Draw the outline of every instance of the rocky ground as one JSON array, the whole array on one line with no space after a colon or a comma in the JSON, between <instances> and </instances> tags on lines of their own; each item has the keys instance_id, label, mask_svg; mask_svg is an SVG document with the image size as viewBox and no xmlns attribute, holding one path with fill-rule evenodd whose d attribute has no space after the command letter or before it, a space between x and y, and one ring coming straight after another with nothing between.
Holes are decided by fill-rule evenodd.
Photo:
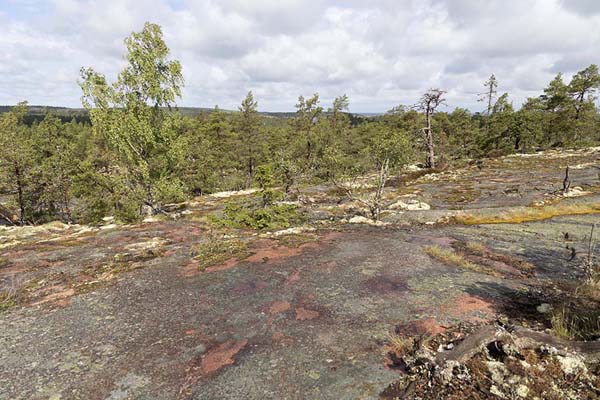
<instances>
[{"instance_id":1,"label":"rocky ground","mask_svg":"<svg viewBox=\"0 0 600 400\"><path fill-rule=\"evenodd\" d=\"M582 360L556 344L550 355L502 335L515 348L501 356L484 347L499 340L497 336L479 344L459 368L439 374L448 365L435 365L437 355L460 343L483 326L494 326L497 333L509 326L528 326L540 333L551 327L551 317L581 274L587 255L590 228L600 213L598 149L502 158L439 173L407 172L386 189L387 208L378 227L366 218L356 218L361 206L334 196L326 186L301 189L296 202L310 215L306 225L278 233L214 229L205 216L219 212L227 195L200 198L173 211L169 217L153 218L134 226L105 225L100 227L67 226L57 223L35 228L0 228L0 399L345 399L396 398L452 398L451 387L474 388L461 398L593 398L599 394L593 364L561 364L559 357ZM552 365L553 392L544 392L538 375L523 370L521 363ZM565 166L571 166L571 191L561 192ZM223 254L206 253L207 246ZM565 389L576 381L578 390Z\"/></svg>"}]
</instances>

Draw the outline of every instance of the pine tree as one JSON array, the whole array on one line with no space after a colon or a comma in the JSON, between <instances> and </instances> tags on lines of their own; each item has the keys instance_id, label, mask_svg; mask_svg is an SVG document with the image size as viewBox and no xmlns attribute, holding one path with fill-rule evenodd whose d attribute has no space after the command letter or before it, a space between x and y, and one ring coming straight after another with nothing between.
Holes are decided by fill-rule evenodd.
<instances>
[{"instance_id":1,"label":"pine tree","mask_svg":"<svg viewBox=\"0 0 600 400\"><path fill-rule=\"evenodd\" d=\"M237 120L237 131L241 146L241 158L246 170L246 187L250 186L254 176L257 160L261 157L260 150L261 145L260 118L258 112L258 103L254 98L251 90L242 102L239 108L239 112Z\"/></svg>"}]
</instances>

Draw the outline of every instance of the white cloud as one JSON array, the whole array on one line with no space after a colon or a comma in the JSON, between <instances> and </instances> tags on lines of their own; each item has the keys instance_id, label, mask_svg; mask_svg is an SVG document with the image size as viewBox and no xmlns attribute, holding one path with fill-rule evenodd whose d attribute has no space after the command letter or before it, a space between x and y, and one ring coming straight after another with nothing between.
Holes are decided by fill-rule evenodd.
<instances>
[{"instance_id":1,"label":"white cloud","mask_svg":"<svg viewBox=\"0 0 600 400\"><path fill-rule=\"evenodd\" d=\"M516 106L528 96L536 95L559 70L567 76L597 60L600 48L600 8L594 0L495 0L484 2L476 0L374 0L368 3L362 1L316 0L310 2L295 0L67 0L25 1L8 0L0 5L0 104L10 104L26 98L32 103L79 106L80 91L76 83L80 66L91 66L113 78L123 65L123 38L149 21L160 23L173 56L182 61L186 83L181 105L235 108L248 90L253 89L263 110L291 110L299 94L308 95L319 91L326 106L336 95L347 93L351 99L351 109L358 111L383 111L400 103L413 104L423 90L438 86L448 90L449 105L480 109L476 95L489 75L494 72L500 81L500 90L509 92Z\"/></svg>"}]
</instances>

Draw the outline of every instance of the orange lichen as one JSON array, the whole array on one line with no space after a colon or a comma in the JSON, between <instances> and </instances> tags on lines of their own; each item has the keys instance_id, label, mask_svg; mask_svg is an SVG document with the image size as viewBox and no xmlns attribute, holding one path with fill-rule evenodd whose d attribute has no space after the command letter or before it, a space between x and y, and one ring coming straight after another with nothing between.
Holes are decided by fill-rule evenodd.
<instances>
[{"instance_id":1,"label":"orange lichen","mask_svg":"<svg viewBox=\"0 0 600 400\"><path fill-rule=\"evenodd\" d=\"M248 343L247 338L240 341L228 340L214 347L207 352L202 359L201 364L201 371L203 375L210 375L225 367L235 363L235 357Z\"/></svg>"}]
</instances>

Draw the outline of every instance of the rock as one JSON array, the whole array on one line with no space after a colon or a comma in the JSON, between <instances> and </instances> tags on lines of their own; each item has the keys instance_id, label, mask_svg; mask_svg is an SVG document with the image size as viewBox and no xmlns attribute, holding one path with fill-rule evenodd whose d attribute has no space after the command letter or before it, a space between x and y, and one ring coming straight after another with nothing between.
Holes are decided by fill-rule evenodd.
<instances>
[{"instance_id":1,"label":"rock","mask_svg":"<svg viewBox=\"0 0 600 400\"><path fill-rule=\"evenodd\" d=\"M574 356L563 356L557 355L557 359L559 362L564 373L568 375L574 374L580 372L586 372L587 370L585 364L581 358Z\"/></svg>"},{"instance_id":2,"label":"rock","mask_svg":"<svg viewBox=\"0 0 600 400\"><path fill-rule=\"evenodd\" d=\"M503 399L507 397L500 391L496 385L492 385L490 389L490 393Z\"/></svg>"},{"instance_id":3,"label":"rock","mask_svg":"<svg viewBox=\"0 0 600 400\"><path fill-rule=\"evenodd\" d=\"M444 384L447 384L452 381L452 380L454 376L454 368L456 368L460 367L460 363L454 360L450 360L445 362L443 367L439 372L438 374Z\"/></svg>"},{"instance_id":4,"label":"rock","mask_svg":"<svg viewBox=\"0 0 600 400\"><path fill-rule=\"evenodd\" d=\"M235 196L240 196L252 194L257 192L259 190L257 189L246 189L248 190L232 191L226 191L214 193L209 195L210 197L215 198L229 198Z\"/></svg>"},{"instance_id":5,"label":"rock","mask_svg":"<svg viewBox=\"0 0 600 400\"><path fill-rule=\"evenodd\" d=\"M516 393L519 397L523 398L527 398L529 393L529 388L525 385L522 384L517 387Z\"/></svg>"},{"instance_id":6,"label":"rock","mask_svg":"<svg viewBox=\"0 0 600 400\"><path fill-rule=\"evenodd\" d=\"M583 190L581 187L578 186L570 188L566 193L563 193L563 196L566 197L576 197L583 196L589 194L589 192Z\"/></svg>"},{"instance_id":7,"label":"rock","mask_svg":"<svg viewBox=\"0 0 600 400\"><path fill-rule=\"evenodd\" d=\"M149 206L145 204L141 206L141 214L146 216L150 216L154 215L154 210Z\"/></svg>"},{"instance_id":8,"label":"rock","mask_svg":"<svg viewBox=\"0 0 600 400\"><path fill-rule=\"evenodd\" d=\"M501 387L505 382L505 380L508 375L508 371L503 363L496 361L489 361L485 363L491 375L492 381Z\"/></svg>"},{"instance_id":9,"label":"rock","mask_svg":"<svg viewBox=\"0 0 600 400\"><path fill-rule=\"evenodd\" d=\"M319 372L315 370L310 370L312 371L309 371L308 375L311 379L315 380L319 380L320 378L320 374Z\"/></svg>"},{"instance_id":10,"label":"rock","mask_svg":"<svg viewBox=\"0 0 600 400\"><path fill-rule=\"evenodd\" d=\"M543 314L547 314L551 312L553 309L552 305L551 305L547 303L543 303L536 307L536 309L537 311Z\"/></svg>"},{"instance_id":11,"label":"rock","mask_svg":"<svg viewBox=\"0 0 600 400\"><path fill-rule=\"evenodd\" d=\"M294 227L283 230L272 232L265 234L259 236L264 237L278 237L288 235L298 234L306 232L312 232L316 230L315 228L311 227L303 226L299 226L301 227Z\"/></svg>"},{"instance_id":12,"label":"rock","mask_svg":"<svg viewBox=\"0 0 600 400\"><path fill-rule=\"evenodd\" d=\"M355 216L351 218L350 217L349 223L354 224L366 224L376 226L380 226L384 224L382 221L375 221L365 217L361 216Z\"/></svg>"},{"instance_id":13,"label":"rock","mask_svg":"<svg viewBox=\"0 0 600 400\"><path fill-rule=\"evenodd\" d=\"M429 210L431 209L430 205L426 203L419 200L411 199L413 200L407 200L406 202L401 200L394 203L388 207L391 210L395 210L418 211Z\"/></svg>"}]
</instances>

